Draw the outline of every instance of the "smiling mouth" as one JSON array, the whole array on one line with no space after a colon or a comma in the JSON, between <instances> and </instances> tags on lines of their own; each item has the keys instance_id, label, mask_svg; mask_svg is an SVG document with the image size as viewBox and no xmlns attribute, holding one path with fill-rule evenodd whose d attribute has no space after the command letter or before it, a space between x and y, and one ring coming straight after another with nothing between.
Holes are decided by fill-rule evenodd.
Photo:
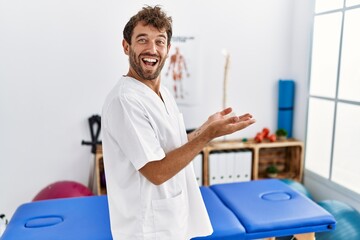
<instances>
[{"instance_id":1,"label":"smiling mouth","mask_svg":"<svg viewBox=\"0 0 360 240\"><path fill-rule=\"evenodd\" d=\"M158 60L157 59L145 57L146 58L142 58L143 63L148 66L155 66L158 62Z\"/></svg>"}]
</instances>

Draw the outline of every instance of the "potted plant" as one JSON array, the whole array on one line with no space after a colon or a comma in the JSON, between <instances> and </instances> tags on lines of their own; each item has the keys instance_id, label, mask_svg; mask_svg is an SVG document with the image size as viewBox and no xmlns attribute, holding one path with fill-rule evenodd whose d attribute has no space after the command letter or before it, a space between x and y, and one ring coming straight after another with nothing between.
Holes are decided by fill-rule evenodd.
<instances>
[{"instance_id":1,"label":"potted plant","mask_svg":"<svg viewBox=\"0 0 360 240\"><path fill-rule=\"evenodd\" d=\"M287 130L286 130L282 128L281 128L277 130L276 133L277 139L282 140L286 140L287 138L288 133Z\"/></svg>"},{"instance_id":2,"label":"potted plant","mask_svg":"<svg viewBox=\"0 0 360 240\"><path fill-rule=\"evenodd\" d=\"M273 165L269 165L266 169L266 172L268 177L273 178L277 177L277 175L279 171L276 165L272 164Z\"/></svg>"}]
</instances>

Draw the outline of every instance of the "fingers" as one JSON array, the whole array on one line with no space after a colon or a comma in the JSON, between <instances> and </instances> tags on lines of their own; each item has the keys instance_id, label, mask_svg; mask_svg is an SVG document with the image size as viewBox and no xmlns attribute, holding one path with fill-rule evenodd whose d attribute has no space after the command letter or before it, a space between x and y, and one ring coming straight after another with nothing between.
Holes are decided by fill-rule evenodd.
<instances>
[{"instance_id":1,"label":"fingers","mask_svg":"<svg viewBox=\"0 0 360 240\"><path fill-rule=\"evenodd\" d=\"M223 109L220 113L220 115L228 117L234 117L236 115L233 111L231 107L230 107ZM248 113L244 114L240 116L238 116L239 119L244 120L250 118L252 118L252 115Z\"/></svg>"},{"instance_id":2,"label":"fingers","mask_svg":"<svg viewBox=\"0 0 360 240\"><path fill-rule=\"evenodd\" d=\"M252 119L253 116L251 114L247 113L246 114L239 116L231 116L230 118L230 115L228 119L227 117L227 122L230 123L236 123L240 121L246 121Z\"/></svg>"},{"instance_id":3,"label":"fingers","mask_svg":"<svg viewBox=\"0 0 360 240\"><path fill-rule=\"evenodd\" d=\"M252 115L247 113L248 114L240 115L242 116L225 117L209 123L208 128L211 133L212 131L212 137L214 138L234 133L247 127L254 123L255 123L256 120L252 118Z\"/></svg>"},{"instance_id":4,"label":"fingers","mask_svg":"<svg viewBox=\"0 0 360 240\"><path fill-rule=\"evenodd\" d=\"M240 118L238 119L244 120L249 119L253 117L251 114L247 113L238 117Z\"/></svg>"},{"instance_id":5,"label":"fingers","mask_svg":"<svg viewBox=\"0 0 360 240\"><path fill-rule=\"evenodd\" d=\"M232 108L230 107L224 109L219 113L223 116L224 116L232 112Z\"/></svg>"},{"instance_id":6,"label":"fingers","mask_svg":"<svg viewBox=\"0 0 360 240\"><path fill-rule=\"evenodd\" d=\"M219 112L217 112L208 117L208 122L210 122L222 119L226 117L231 117L226 115L228 115L228 114L232 112L232 108L231 107L227 107L229 108L226 108Z\"/></svg>"},{"instance_id":7,"label":"fingers","mask_svg":"<svg viewBox=\"0 0 360 240\"><path fill-rule=\"evenodd\" d=\"M238 119L238 121L231 124L227 125L228 130L229 130L228 134L230 134L246 128L256 122L256 120L251 118L244 120L242 120Z\"/></svg>"},{"instance_id":8,"label":"fingers","mask_svg":"<svg viewBox=\"0 0 360 240\"><path fill-rule=\"evenodd\" d=\"M227 123L228 124L235 125L234 128L237 129L236 131L244 128L256 122L256 120L252 118L252 115L250 114L245 114L241 116L237 116L226 119Z\"/></svg>"},{"instance_id":9,"label":"fingers","mask_svg":"<svg viewBox=\"0 0 360 240\"><path fill-rule=\"evenodd\" d=\"M246 126L246 127L256 122L256 120L252 118L250 118L248 119L243 121L243 122Z\"/></svg>"}]
</instances>

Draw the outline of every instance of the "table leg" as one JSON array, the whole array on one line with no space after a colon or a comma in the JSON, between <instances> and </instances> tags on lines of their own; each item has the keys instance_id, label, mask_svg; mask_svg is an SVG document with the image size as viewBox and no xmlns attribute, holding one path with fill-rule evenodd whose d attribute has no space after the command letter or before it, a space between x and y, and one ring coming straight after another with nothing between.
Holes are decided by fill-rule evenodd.
<instances>
[{"instance_id":1,"label":"table leg","mask_svg":"<svg viewBox=\"0 0 360 240\"><path fill-rule=\"evenodd\" d=\"M298 234L294 235L294 238L292 239L297 240L315 240L315 233L307 233L303 234ZM266 238L262 240L276 240L276 238L274 237L270 237L272 238Z\"/></svg>"},{"instance_id":2,"label":"table leg","mask_svg":"<svg viewBox=\"0 0 360 240\"><path fill-rule=\"evenodd\" d=\"M298 234L294 235L295 239L298 240L315 240L315 233L306 233L304 234Z\"/></svg>"}]
</instances>

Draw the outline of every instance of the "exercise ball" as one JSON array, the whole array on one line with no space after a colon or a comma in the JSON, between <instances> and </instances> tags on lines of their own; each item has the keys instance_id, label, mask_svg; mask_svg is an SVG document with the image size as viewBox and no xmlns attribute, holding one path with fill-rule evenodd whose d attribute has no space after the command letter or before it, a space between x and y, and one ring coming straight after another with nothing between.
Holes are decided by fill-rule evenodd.
<instances>
[{"instance_id":1,"label":"exercise ball","mask_svg":"<svg viewBox=\"0 0 360 240\"><path fill-rule=\"evenodd\" d=\"M89 188L80 183L72 181L58 181L60 182L56 182L49 185L43 189L34 197L33 201L62 198L80 197L87 196L92 196L93 194Z\"/></svg>"},{"instance_id":2,"label":"exercise ball","mask_svg":"<svg viewBox=\"0 0 360 240\"><path fill-rule=\"evenodd\" d=\"M326 210L333 215L337 222L336 225L336 229L332 231L326 232L322 232L316 233L316 240L360 240L360 214L357 210L350 206L342 202L334 200L326 200L317 203L321 206Z\"/></svg>"},{"instance_id":3,"label":"exercise ball","mask_svg":"<svg viewBox=\"0 0 360 240\"><path fill-rule=\"evenodd\" d=\"M305 188L305 186L298 182L290 179L282 179L280 180L287 184L292 188L296 190L309 198L313 200L313 198L309 191Z\"/></svg>"}]
</instances>

